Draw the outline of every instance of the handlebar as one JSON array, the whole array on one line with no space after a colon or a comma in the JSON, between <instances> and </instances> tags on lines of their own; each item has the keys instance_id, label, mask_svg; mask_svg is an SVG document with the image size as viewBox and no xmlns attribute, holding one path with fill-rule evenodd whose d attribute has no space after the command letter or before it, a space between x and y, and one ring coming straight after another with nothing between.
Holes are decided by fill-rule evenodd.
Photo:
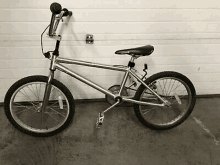
<instances>
[{"instance_id":1,"label":"handlebar","mask_svg":"<svg viewBox=\"0 0 220 165\"><path fill-rule=\"evenodd\" d=\"M58 3L55 2L50 5L50 9L52 13L50 24L49 31L49 36L53 36L54 35L59 23L59 21L63 18L61 17L70 16L72 15L72 12L65 8L62 9L62 6Z\"/></svg>"},{"instance_id":2,"label":"handlebar","mask_svg":"<svg viewBox=\"0 0 220 165\"><path fill-rule=\"evenodd\" d=\"M60 14L61 10L62 10L62 6L58 3L55 2L50 5L50 9L53 14Z\"/></svg>"}]
</instances>

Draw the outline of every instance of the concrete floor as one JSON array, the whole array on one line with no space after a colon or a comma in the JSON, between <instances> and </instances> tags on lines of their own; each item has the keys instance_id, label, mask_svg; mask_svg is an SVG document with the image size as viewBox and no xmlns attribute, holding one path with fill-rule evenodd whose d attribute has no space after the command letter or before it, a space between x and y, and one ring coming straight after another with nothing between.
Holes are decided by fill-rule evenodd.
<instances>
[{"instance_id":1,"label":"concrete floor","mask_svg":"<svg viewBox=\"0 0 220 165\"><path fill-rule=\"evenodd\" d=\"M76 113L73 122L66 130L59 134L52 137L42 138L32 137L22 133L14 128L8 121L4 113L3 108L0 108L0 164L3 165L90 165L145 165L143 164L155 165L220 165L220 146L218 143L220 140L220 98L212 98L206 99L198 99L194 110L191 116L183 123L179 126L170 130L164 131L157 131L151 130L145 127L139 122L134 114L132 107L118 107L110 111L106 114L104 124L101 129L97 130L94 126L99 112L110 106L105 102L89 102L76 104Z\"/></svg>"}]
</instances>

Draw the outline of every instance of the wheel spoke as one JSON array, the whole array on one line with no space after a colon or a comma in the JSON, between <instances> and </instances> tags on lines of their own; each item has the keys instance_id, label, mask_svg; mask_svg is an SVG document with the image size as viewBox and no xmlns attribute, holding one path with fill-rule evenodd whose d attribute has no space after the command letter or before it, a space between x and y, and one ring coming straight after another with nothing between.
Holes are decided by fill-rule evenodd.
<instances>
[{"instance_id":1,"label":"wheel spoke","mask_svg":"<svg viewBox=\"0 0 220 165\"><path fill-rule=\"evenodd\" d=\"M13 106L16 107L24 107L28 109L32 109L30 108L28 108L28 107L18 103L14 103L14 104L18 104L20 106Z\"/></svg>"},{"instance_id":2,"label":"wheel spoke","mask_svg":"<svg viewBox=\"0 0 220 165\"><path fill-rule=\"evenodd\" d=\"M55 118L49 113L47 113L49 116L59 123L61 121L59 121Z\"/></svg>"},{"instance_id":3,"label":"wheel spoke","mask_svg":"<svg viewBox=\"0 0 220 165\"><path fill-rule=\"evenodd\" d=\"M49 106L50 109L50 107L53 108L58 106ZM67 105L63 105L63 107L67 107Z\"/></svg>"},{"instance_id":4,"label":"wheel spoke","mask_svg":"<svg viewBox=\"0 0 220 165\"><path fill-rule=\"evenodd\" d=\"M24 110L17 112L14 114L18 114L28 110L31 110L35 112L37 111L30 109L24 109Z\"/></svg>"},{"instance_id":5,"label":"wheel spoke","mask_svg":"<svg viewBox=\"0 0 220 165\"><path fill-rule=\"evenodd\" d=\"M40 94L38 90L37 84L35 84L36 88L37 98L38 98L38 102L40 102L40 95L38 94ZM40 83L40 85L41 85L41 84Z\"/></svg>"},{"instance_id":6,"label":"wheel spoke","mask_svg":"<svg viewBox=\"0 0 220 165\"><path fill-rule=\"evenodd\" d=\"M169 85L167 89L168 94L169 96L169 93L170 85L172 80L171 78Z\"/></svg>"},{"instance_id":7,"label":"wheel spoke","mask_svg":"<svg viewBox=\"0 0 220 165\"><path fill-rule=\"evenodd\" d=\"M167 96L166 86L167 80L166 78L166 82L164 86L165 96Z\"/></svg>"},{"instance_id":8,"label":"wheel spoke","mask_svg":"<svg viewBox=\"0 0 220 165\"><path fill-rule=\"evenodd\" d=\"M31 99L27 96L26 92L24 91L25 92L25 94L22 93L20 90L21 93L24 95L27 99L29 99L30 101L27 102L31 103L35 109L37 109L35 108L37 106L33 103L33 101L31 101ZM24 89L23 89L24 90ZM26 95L25 94L26 94Z\"/></svg>"},{"instance_id":9,"label":"wheel spoke","mask_svg":"<svg viewBox=\"0 0 220 165\"><path fill-rule=\"evenodd\" d=\"M171 91L175 82L175 80L173 80L173 83L170 89L170 90ZM169 96L171 92L170 91L169 94L168 94Z\"/></svg>"},{"instance_id":10,"label":"wheel spoke","mask_svg":"<svg viewBox=\"0 0 220 165\"><path fill-rule=\"evenodd\" d=\"M150 111L155 110L155 108L153 108L146 110L147 109L143 110L142 111L144 115L147 113L152 112ZM146 112L143 112L144 111Z\"/></svg>"},{"instance_id":11,"label":"wheel spoke","mask_svg":"<svg viewBox=\"0 0 220 165\"><path fill-rule=\"evenodd\" d=\"M139 105L137 110L141 112L142 118L138 117L141 122L144 118L145 123L146 121L146 126L149 126L156 129L162 128L160 129L166 128L173 127L173 125L177 125L181 122L184 122L180 120L180 119L184 117L187 113L189 111L192 100L189 84L184 81L184 79L178 78L174 76L172 77L169 72L168 77L159 75L159 79L154 79L149 83L152 85L152 89L161 97L170 102L171 104L169 107L165 106L159 107L161 106L145 106ZM160 100L158 98L150 99L150 95L148 94L149 92L147 88L145 88L142 92L139 99L137 100L141 100L146 102L155 103L160 103ZM153 83L156 82L156 91L153 87Z\"/></svg>"},{"instance_id":12,"label":"wheel spoke","mask_svg":"<svg viewBox=\"0 0 220 165\"><path fill-rule=\"evenodd\" d=\"M62 114L53 109L54 108L49 107L49 109L50 109L64 117L67 117Z\"/></svg>"},{"instance_id":13,"label":"wheel spoke","mask_svg":"<svg viewBox=\"0 0 220 165\"><path fill-rule=\"evenodd\" d=\"M51 88L53 88L50 93L50 96L52 96L52 93L55 88L53 87Z\"/></svg>"},{"instance_id":14,"label":"wheel spoke","mask_svg":"<svg viewBox=\"0 0 220 165\"><path fill-rule=\"evenodd\" d=\"M41 85L40 83L40 88L38 94L40 100L40 98L41 86Z\"/></svg>"},{"instance_id":15,"label":"wheel spoke","mask_svg":"<svg viewBox=\"0 0 220 165\"><path fill-rule=\"evenodd\" d=\"M54 102L52 105L48 106L50 107L55 104L60 102L58 101ZM61 97L61 94L56 97L55 96L55 101L60 95Z\"/></svg>"},{"instance_id":16,"label":"wheel spoke","mask_svg":"<svg viewBox=\"0 0 220 165\"><path fill-rule=\"evenodd\" d=\"M177 82L181 84L180 85L176 87L176 88L171 91L170 92L169 94L175 90L180 86L183 85L179 82Z\"/></svg>"},{"instance_id":17,"label":"wheel spoke","mask_svg":"<svg viewBox=\"0 0 220 165\"><path fill-rule=\"evenodd\" d=\"M35 93L31 90L29 86L26 87L29 88L29 89L34 95L37 99L38 101L38 98ZM33 90L32 84L31 87ZM38 102L39 104L39 101Z\"/></svg>"},{"instance_id":18,"label":"wheel spoke","mask_svg":"<svg viewBox=\"0 0 220 165\"><path fill-rule=\"evenodd\" d=\"M161 89L162 94L164 94L163 90L161 86L160 81L158 81L159 85Z\"/></svg>"},{"instance_id":19,"label":"wheel spoke","mask_svg":"<svg viewBox=\"0 0 220 165\"><path fill-rule=\"evenodd\" d=\"M22 85L18 85L17 88L12 95L10 100L9 107L10 107L9 112L13 118L15 126L19 128L25 132L29 134L34 134L49 135L49 133L55 131L66 123L69 116L73 116L74 108L73 112L69 113L72 106L69 105L69 99L73 103L74 100L69 97L63 91L64 88L59 84L56 86L52 84L48 104L45 108L48 110L45 112L41 112L43 98L42 96L45 91L45 84L48 82L44 82L41 78L36 82L32 80L27 83ZM62 110L60 110L59 102L58 98L61 97L64 105ZM20 80L23 81L25 80Z\"/></svg>"}]
</instances>

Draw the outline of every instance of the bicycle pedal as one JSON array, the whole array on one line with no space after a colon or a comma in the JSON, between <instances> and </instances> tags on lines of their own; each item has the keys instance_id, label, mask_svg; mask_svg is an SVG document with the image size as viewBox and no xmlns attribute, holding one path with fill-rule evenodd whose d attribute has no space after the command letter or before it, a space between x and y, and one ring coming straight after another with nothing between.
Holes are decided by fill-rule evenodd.
<instances>
[{"instance_id":1,"label":"bicycle pedal","mask_svg":"<svg viewBox=\"0 0 220 165\"><path fill-rule=\"evenodd\" d=\"M99 113L96 124L96 128L101 128L102 124L104 120L104 114Z\"/></svg>"}]
</instances>

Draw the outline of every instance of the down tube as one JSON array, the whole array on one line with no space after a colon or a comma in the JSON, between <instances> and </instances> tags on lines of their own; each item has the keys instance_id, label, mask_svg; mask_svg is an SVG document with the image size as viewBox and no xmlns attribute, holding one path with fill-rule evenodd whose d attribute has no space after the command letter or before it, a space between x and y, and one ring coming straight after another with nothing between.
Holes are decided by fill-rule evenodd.
<instances>
[{"instance_id":1,"label":"down tube","mask_svg":"<svg viewBox=\"0 0 220 165\"><path fill-rule=\"evenodd\" d=\"M60 64L56 64L58 63L54 64L56 65L56 69L57 69L77 79L80 81L81 81L90 86L105 94L106 94L114 98L116 96L110 92L109 91L94 83L89 80L88 80L85 78L75 73L66 67Z\"/></svg>"}]
</instances>

